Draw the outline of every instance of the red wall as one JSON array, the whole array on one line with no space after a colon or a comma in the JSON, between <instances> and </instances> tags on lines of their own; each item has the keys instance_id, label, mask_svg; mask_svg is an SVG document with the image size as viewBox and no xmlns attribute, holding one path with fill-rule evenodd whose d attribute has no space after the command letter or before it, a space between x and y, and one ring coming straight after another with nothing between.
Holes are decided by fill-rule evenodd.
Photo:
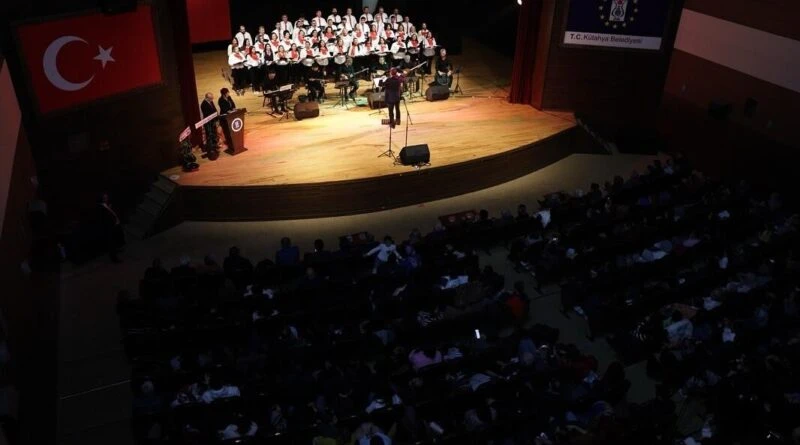
<instances>
[{"instance_id":1,"label":"red wall","mask_svg":"<svg viewBox=\"0 0 800 445\"><path fill-rule=\"evenodd\" d=\"M216 41L227 41L231 39L234 33L231 26L229 0L186 0L189 20L190 38L192 44L202 43Z\"/></svg>"}]
</instances>

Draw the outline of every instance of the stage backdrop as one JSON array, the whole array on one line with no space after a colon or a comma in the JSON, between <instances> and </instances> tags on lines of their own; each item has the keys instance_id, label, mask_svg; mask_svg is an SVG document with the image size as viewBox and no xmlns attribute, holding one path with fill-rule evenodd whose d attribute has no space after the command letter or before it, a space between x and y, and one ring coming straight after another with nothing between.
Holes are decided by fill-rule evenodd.
<instances>
[{"instance_id":1,"label":"stage backdrop","mask_svg":"<svg viewBox=\"0 0 800 445\"><path fill-rule=\"evenodd\" d=\"M635 49L644 50L661 50L662 40L666 28L670 5L670 0L571 0L566 20L563 43L568 45Z\"/></svg>"},{"instance_id":2,"label":"stage backdrop","mask_svg":"<svg viewBox=\"0 0 800 445\"><path fill-rule=\"evenodd\" d=\"M192 44L220 41L229 41L233 34L230 28L230 9L229 0L186 0L189 23L190 37Z\"/></svg>"}]
</instances>

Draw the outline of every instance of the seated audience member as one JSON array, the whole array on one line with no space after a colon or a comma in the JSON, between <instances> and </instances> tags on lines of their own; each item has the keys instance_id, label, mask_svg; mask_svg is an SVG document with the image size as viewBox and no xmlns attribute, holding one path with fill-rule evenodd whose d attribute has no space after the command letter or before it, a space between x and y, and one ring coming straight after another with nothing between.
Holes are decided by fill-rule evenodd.
<instances>
[{"instance_id":1,"label":"seated audience member","mask_svg":"<svg viewBox=\"0 0 800 445\"><path fill-rule=\"evenodd\" d=\"M373 274L377 274L379 267L387 263L391 255L393 255L402 261L403 258L397 251L396 245L391 237L387 235L384 238L383 242L366 253L364 255L365 258L375 255L375 259L372 271Z\"/></svg>"},{"instance_id":2,"label":"seated audience member","mask_svg":"<svg viewBox=\"0 0 800 445\"><path fill-rule=\"evenodd\" d=\"M690 339L692 335L693 326L690 320L684 317L681 311L675 310L669 319L664 322L668 340L671 345L677 345L685 340Z\"/></svg>"},{"instance_id":3,"label":"seated audience member","mask_svg":"<svg viewBox=\"0 0 800 445\"><path fill-rule=\"evenodd\" d=\"M229 249L229 255L224 259L223 266L224 271L227 278L233 281L233 282L239 290L243 289L252 280L253 266L251 261L241 255L238 247L234 246Z\"/></svg>"},{"instance_id":4,"label":"seated audience member","mask_svg":"<svg viewBox=\"0 0 800 445\"><path fill-rule=\"evenodd\" d=\"M155 386L151 380L146 380L140 385L138 394L135 395L133 402L133 406L135 414L155 414L160 412L163 407L163 401L160 395L155 392Z\"/></svg>"},{"instance_id":5,"label":"seated audience member","mask_svg":"<svg viewBox=\"0 0 800 445\"><path fill-rule=\"evenodd\" d=\"M275 258L276 256L275 264L282 266L294 266L300 263L300 252L298 247L291 244L291 238L285 237L280 240L281 248L276 253Z\"/></svg>"},{"instance_id":6,"label":"seated audience member","mask_svg":"<svg viewBox=\"0 0 800 445\"><path fill-rule=\"evenodd\" d=\"M218 436L222 440L238 439L244 437L254 437L258 431L258 426L256 423L245 418L241 418L237 421L228 425L222 430L218 432Z\"/></svg>"},{"instance_id":7,"label":"seated audience member","mask_svg":"<svg viewBox=\"0 0 800 445\"><path fill-rule=\"evenodd\" d=\"M224 383L220 377L216 376L212 376L209 384L209 388L202 394L201 399L203 403L212 403L214 400L233 397L238 397L241 395L238 387Z\"/></svg>"},{"instance_id":8,"label":"seated audience member","mask_svg":"<svg viewBox=\"0 0 800 445\"><path fill-rule=\"evenodd\" d=\"M410 352L408 358L411 365L414 370L419 370L430 365L441 363L443 359L441 352L434 348L427 348L423 349L415 349Z\"/></svg>"}]
</instances>

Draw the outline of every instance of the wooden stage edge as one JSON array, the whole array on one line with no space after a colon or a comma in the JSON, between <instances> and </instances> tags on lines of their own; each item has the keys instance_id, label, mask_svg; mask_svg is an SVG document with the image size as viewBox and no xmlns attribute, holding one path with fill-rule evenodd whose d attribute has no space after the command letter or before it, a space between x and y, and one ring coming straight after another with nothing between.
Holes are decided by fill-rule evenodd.
<instances>
[{"instance_id":1,"label":"wooden stage edge","mask_svg":"<svg viewBox=\"0 0 800 445\"><path fill-rule=\"evenodd\" d=\"M348 180L299 184L239 186L212 186L178 185L176 199L172 200L173 210L185 220L208 221L245 221L298 219L339 216L374 212L452 197L498 185L529 174L554 163L577 151L573 140L577 127L572 126L533 143L469 161L381 176Z\"/></svg>"}]
</instances>

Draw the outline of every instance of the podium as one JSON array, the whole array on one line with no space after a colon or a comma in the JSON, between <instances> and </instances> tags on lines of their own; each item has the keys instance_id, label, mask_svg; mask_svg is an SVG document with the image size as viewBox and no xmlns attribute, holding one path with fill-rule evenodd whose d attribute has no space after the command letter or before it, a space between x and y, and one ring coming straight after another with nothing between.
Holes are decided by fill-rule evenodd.
<instances>
[{"instance_id":1,"label":"podium","mask_svg":"<svg viewBox=\"0 0 800 445\"><path fill-rule=\"evenodd\" d=\"M225 152L231 155L236 155L248 150L244 147L244 128L246 109L236 109L226 114L220 116L220 120L227 142L228 148Z\"/></svg>"}]
</instances>

